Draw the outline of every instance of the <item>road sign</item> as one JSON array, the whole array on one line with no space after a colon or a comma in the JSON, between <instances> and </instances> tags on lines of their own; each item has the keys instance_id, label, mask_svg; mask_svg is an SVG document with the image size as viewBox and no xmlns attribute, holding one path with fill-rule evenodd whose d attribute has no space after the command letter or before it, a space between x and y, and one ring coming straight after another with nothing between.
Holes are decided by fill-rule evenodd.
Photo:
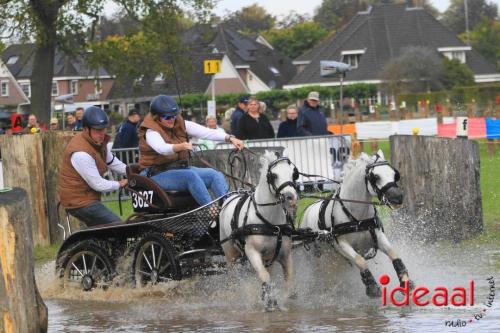
<instances>
[{"instance_id":1,"label":"road sign","mask_svg":"<svg viewBox=\"0 0 500 333\"><path fill-rule=\"evenodd\" d=\"M216 74L220 72L221 70L221 61L219 60L205 60L204 63L204 74Z\"/></svg>"}]
</instances>

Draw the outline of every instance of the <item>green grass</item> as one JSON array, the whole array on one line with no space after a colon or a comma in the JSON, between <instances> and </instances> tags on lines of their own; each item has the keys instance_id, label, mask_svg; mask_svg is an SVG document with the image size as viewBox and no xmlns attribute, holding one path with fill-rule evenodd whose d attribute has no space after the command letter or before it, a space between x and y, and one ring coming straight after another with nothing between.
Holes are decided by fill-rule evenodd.
<instances>
[{"instance_id":1,"label":"green grass","mask_svg":"<svg viewBox=\"0 0 500 333\"><path fill-rule=\"evenodd\" d=\"M56 259L55 258L58 250L60 246L60 244L59 243L47 246L35 246L34 250L35 260L35 264L42 264L48 261Z\"/></svg>"}]
</instances>

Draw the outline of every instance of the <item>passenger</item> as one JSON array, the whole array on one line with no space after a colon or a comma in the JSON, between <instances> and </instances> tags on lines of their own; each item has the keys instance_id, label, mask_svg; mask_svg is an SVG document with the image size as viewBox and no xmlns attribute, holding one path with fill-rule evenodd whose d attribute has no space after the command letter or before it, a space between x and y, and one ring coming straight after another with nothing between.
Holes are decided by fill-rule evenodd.
<instances>
[{"instance_id":1,"label":"passenger","mask_svg":"<svg viewBox=\"0 0 500 333\"><path fill-rule=\"evenodd\" d=\"M228 192L228 186L222 173L210 168L201 168L189 166L189 153L193 148L192 144L188 142L188 135L220 142L231 142L236 148L240 149L244 147L243 143L235 137L216 130L207 128L190 121L185 121L180 114L177 103L170 96L160 95L153 99L150 105L150 111L139 128L139 142L140 156L139 163L142 175L147 175L161 187L165 190L171 190L189 192L199 205L204 205L212 201L208 188L212 190L217 198Z\"/></svg>"},{"instance_id":2,"label":"passenger","mask_svg":"<svg viewBox=\"0 0 500 333\"><path fill-rule=\"evenodd\" d=\"M74 136L64 150L62 163L60 168L58 192L61 204L67 212L85 223L88 227L122 221L112 211L100 203L101 193L114 191L127 185L128 180L110 181L103 178L104 173L109 169L122 175L126 174L126 166L106 149L110 138L105 132L109 124L109 118L101 108L93 106L86 109L82 117L83 131Z\"/></svg>"}]
</instances>

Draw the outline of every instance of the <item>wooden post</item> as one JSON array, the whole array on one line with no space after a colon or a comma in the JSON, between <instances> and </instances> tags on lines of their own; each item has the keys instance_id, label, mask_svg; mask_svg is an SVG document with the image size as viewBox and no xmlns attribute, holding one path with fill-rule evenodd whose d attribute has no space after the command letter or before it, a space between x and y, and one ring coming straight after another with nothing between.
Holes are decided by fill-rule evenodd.
<instances>
[{"instance_id":1,"label":"wooden post","mask_svg":"<svg viewBox=\"0 0 500 333\"><path fill-rule=\"evenodd\" d=\"M443 138L423 136L405 136L398 135L390 137L392 165L401 172L401 184L404 194L404 205L397 214L401 214L405 217L394 219L395 227L414 238L421 237L428 241L434 241L442 239L455 240L462 240L483 231L482 210L482 201L480 187L480 172L479 149L478 143L472 140Z\"/></svg>"},{"instance_id":2,"label":"wooden post","mask_svg":"<svg viewBox=\"0 0 500 333\"><path fill-rule=\"evenodd\" d=\"M62 236L61 229L57 226L58 216L59 214L59 221L64 221L65 216L63 208L57 211L57 205L59 201L57 190L59 175L59 171L64 149L76 132L60 131L42 133L43 143L43 149L44 171L47 202L47 212L50 236L50 242L53 244L62 240Z\"/></svg>"},{"instance_id":3,"label":"wooden post","mask_svg":"<svg viewBox=\"0 0 500 333\"><path fill-rule=\"evenodd\" d=\"M35 281L32 230L31 226L33 221L32 209L29 209L31 204L25 190L15 187L12 191L0 193L0 302L0 332L11 333L19 332L34 333L47 332L48 324L48 318L47 309L38 291Z\"/></svg>"},{"instance_id":4,"label":"wooden post","mask_svg":"<svg viewBox=\"0 0 500 333\"><path fill-rule=\"evenodd\" d=\"M31 215L35 218L29 221L33 223L32 228L33 238L35 245L48 245L50 242L48 222L45 184L44 169L44 159L42 147L42 138L40 134L24 135L5 136L0 143L0 150L2 153L2 157L4 177L4 185L7 187L21 187L27 191L29 205L27 206L31 211Z\"/></svg>"}]
</instances>

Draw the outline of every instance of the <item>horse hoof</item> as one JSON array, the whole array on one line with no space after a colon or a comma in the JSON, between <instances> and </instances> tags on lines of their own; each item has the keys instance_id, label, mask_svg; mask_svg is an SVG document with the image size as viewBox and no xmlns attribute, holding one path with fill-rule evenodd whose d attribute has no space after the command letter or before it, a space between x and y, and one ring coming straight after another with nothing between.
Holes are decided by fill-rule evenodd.
<instances>
[{"instance_id":1,"label":"horse hoof","mask_svg":"<svg viewBox=\"0 0 500 333\"><path fill-rule=\"evenodd\" d=\"M376 284L371 284L373 285L368 285L366 288L366 295L371 298L378 298L382 295L380 287Z\"/></svg>"},{"instance_id":2,"label":"horse hoof","mask_svg":"<svg viewBox=\"0 0 500 333\"><path fill-rule=\"evenodd\" d=\"M281 310L278 304L277 300L268 300L267 305L266 303L265 311L268 312L280 311Z\"/></svg>"}]
</instances>

